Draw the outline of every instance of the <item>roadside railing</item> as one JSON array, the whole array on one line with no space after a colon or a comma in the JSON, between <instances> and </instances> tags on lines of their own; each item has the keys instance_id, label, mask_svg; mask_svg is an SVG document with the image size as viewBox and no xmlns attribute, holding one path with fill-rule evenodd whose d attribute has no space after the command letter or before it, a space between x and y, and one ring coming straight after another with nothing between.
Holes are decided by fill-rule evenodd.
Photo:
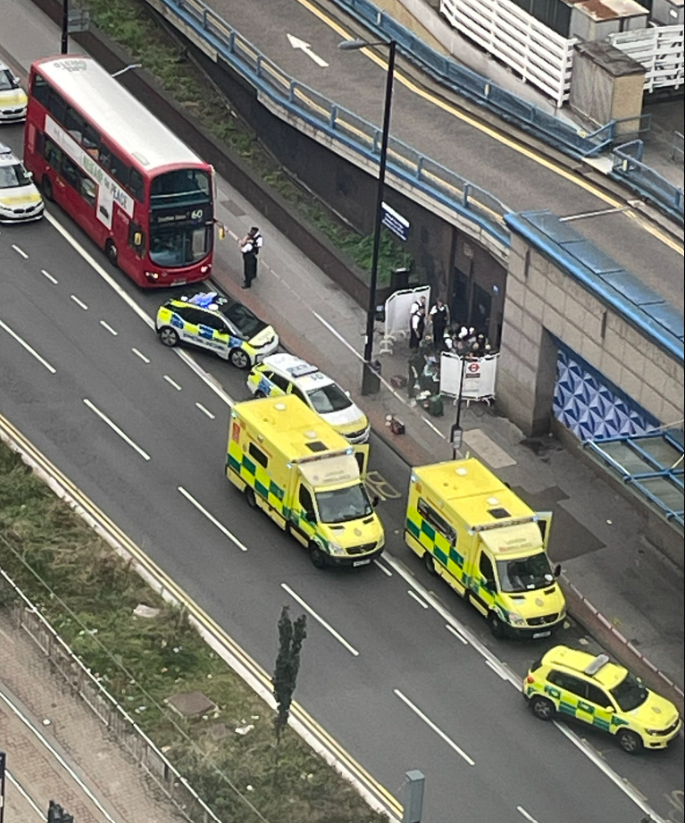
<instances>
[{"instance_id":1,"label":"roadside railing","mask_svg":"<svg viewBox=\"0 0 685 823\"><path fill-rule=\"evenodd\" d=\"M157 747L71 650L34 605L4 571L0 568L0 594L11 592L13 596L9 611L12 622L26 633L42 652L51 665L52 670L62 678L73 694L77 695L135 761L143 769L189 823L222 823ZM0 602L6 598L0 596Z\"/></svg>"},{"instance_id":2,"label":"roadside railing","mask_svg":"<svg viewBox=\"0 0 685 823\"><path fill-rule=\"evenodd\" d=\"M671 160L675 163L684 163L684 134L675 130L673 137L671 152Z\"/></svg>"},{"instance_id":3,"label":"roadside railing","mask_svg":"<svg viewBox=\"0 0 685 823\"><path fill-rule=\"evenodd\" d=\"M647 199L655 201L676 220L681 223L685 223L684 214L684 196L683 189L673 184L656 171L642 162L644 151L644 146L641 140L635 140L617 147L614 151L612 174L615 178L628 182L631 186Z\"/></svg>"}]
</instances>

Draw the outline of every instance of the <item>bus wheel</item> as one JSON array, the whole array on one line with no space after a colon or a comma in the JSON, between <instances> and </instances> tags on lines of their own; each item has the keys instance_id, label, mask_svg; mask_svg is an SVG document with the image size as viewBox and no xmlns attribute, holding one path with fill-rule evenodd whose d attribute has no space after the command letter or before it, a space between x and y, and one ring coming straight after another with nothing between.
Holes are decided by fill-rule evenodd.
<instances>
[{"instance_id":1,"label":"bus wheel","mask_svg":"<svg viewBox=\"0 0 685 823\"><path fill-rule=\"evenodd\" d=\"M434 560L432 556L429 551L426 551L423 556L424 565L429 574L433 576L437 576L437 571Z\"/></svg>"},{"instance_id":2,"label":"bus wheel","mask_svg":"<svg viewBox=\"0 0 685 823\"><path fill-rule=\"evenodd\" d=\"M45 199L52 202L54 199L54 194L52 184L50 180L46 174L41 181L41 186L43 194Z\"/></svg>"},{"instance_id":3,"label":"bus wheel","mask_svg":"<svg viewBox=\"0 0 685 823\"><path fill-rule=\"evenodd\" d=\"M249 357L241 348L233 348L229 354L229 362L235 367L241 370L247 369L252 364Z\"/></svg>"},{"instance_id":4,"label":"bus wheel","mask_svg":"<svg viewBox=\"0 0 685 823\"><path fill-rule=\"evenodd\" d=\"M113 266L117 266L118 258L118 252L116 246L112 240L108 240L105 246L105 253L109 261Z\"/></svg>"},{"instance_id":5,"label":"bus wheel","mask_svg":"<svg viewBox=\"0 0 685 823\"><path fill-rule=\"evenodd\" d=\"M321 550L315 543L310 543L309 549L310 555L310 559L315 568L322 569L326 566L325 555Z\"/></svg>"}]
</instances>

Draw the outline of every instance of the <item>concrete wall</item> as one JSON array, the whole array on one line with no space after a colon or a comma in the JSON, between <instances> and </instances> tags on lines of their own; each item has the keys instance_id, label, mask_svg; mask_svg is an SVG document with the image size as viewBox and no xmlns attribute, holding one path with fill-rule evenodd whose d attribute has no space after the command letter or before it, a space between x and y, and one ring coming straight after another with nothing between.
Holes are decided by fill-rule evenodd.
<instances>
[{"instance_id":1,"label":"concrete wall","mask_svg":"<svg viewBox=\"0 0 685 823\"><path fill-rule=\"evenodd\" d=\"M533 248L526 239L514 234L509 264L497 392L498 402L506 414L529 436L547 432L550 427L556 370L557 350L550 334L558 338L664 424L683 421L683 363L665 351L584 287L549 258Z\"/></svg>"}]
</instances>

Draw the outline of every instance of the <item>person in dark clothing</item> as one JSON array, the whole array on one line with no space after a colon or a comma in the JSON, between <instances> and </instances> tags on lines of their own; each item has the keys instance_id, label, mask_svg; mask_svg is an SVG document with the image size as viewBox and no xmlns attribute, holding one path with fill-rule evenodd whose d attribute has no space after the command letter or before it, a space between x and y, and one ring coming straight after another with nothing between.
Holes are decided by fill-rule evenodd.
<instances>
[{"instance_id":1,"label":"person in dark clothing","mask_svg":"<svg viewBox=\"0 0 685 823\"><path fill-rule=\"evenodd\" d=\"M413 303L410 312L410 340L409 345L410 349L417 349L423 338L425 330L426 304L426 299L423 295L419 300Z\"/></svg>"},{"instance_id":2,"label":"person in dark clothing","mask_svg":"<svg viewBox=\"0 0 685 823\"><path fill-rule=\"evenodd\" d=\"M444 341L445 331L449 323L449 310L442 298L438 298L436 304L431 308L430 315L432 323L432 331L433 335L434 349L439 352L445 348Z\"/></svg>"},{"instance_id":3,"label":"person in dark clothing","mask_svg":"<svg viewBox=\"0 0 685 823\"><path fill-rule=\"evenodd\" d=\"M242 288L246 289L251 288L251 284L257 275L257 260L259 252L263 244L263 239L257 227L253 227L247 235L239 240L240 249L243 256L243 260L244 280Z\"/></svg>"}]
</instances>

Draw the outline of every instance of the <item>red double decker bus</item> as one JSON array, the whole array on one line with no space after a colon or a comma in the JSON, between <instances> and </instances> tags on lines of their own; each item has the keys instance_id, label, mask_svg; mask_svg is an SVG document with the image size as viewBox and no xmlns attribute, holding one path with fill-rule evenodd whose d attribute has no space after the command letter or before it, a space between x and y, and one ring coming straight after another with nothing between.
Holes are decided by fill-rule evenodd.
<instances>
[{"instance_id":1,"label":"red double decker bus","mask_svg":"<svg viewBox=\"0 0 685 823\"><path fill-rule=\"evenodd\" d=\"M47 199L56 201L106 253L107 257L141 287L165 287L203 280L210 276L214 238L214 184L212 167L199 158L94 60L82 55L39 59L31 67L25 141L25 163Z\"/></svg>"}]
</instances>

